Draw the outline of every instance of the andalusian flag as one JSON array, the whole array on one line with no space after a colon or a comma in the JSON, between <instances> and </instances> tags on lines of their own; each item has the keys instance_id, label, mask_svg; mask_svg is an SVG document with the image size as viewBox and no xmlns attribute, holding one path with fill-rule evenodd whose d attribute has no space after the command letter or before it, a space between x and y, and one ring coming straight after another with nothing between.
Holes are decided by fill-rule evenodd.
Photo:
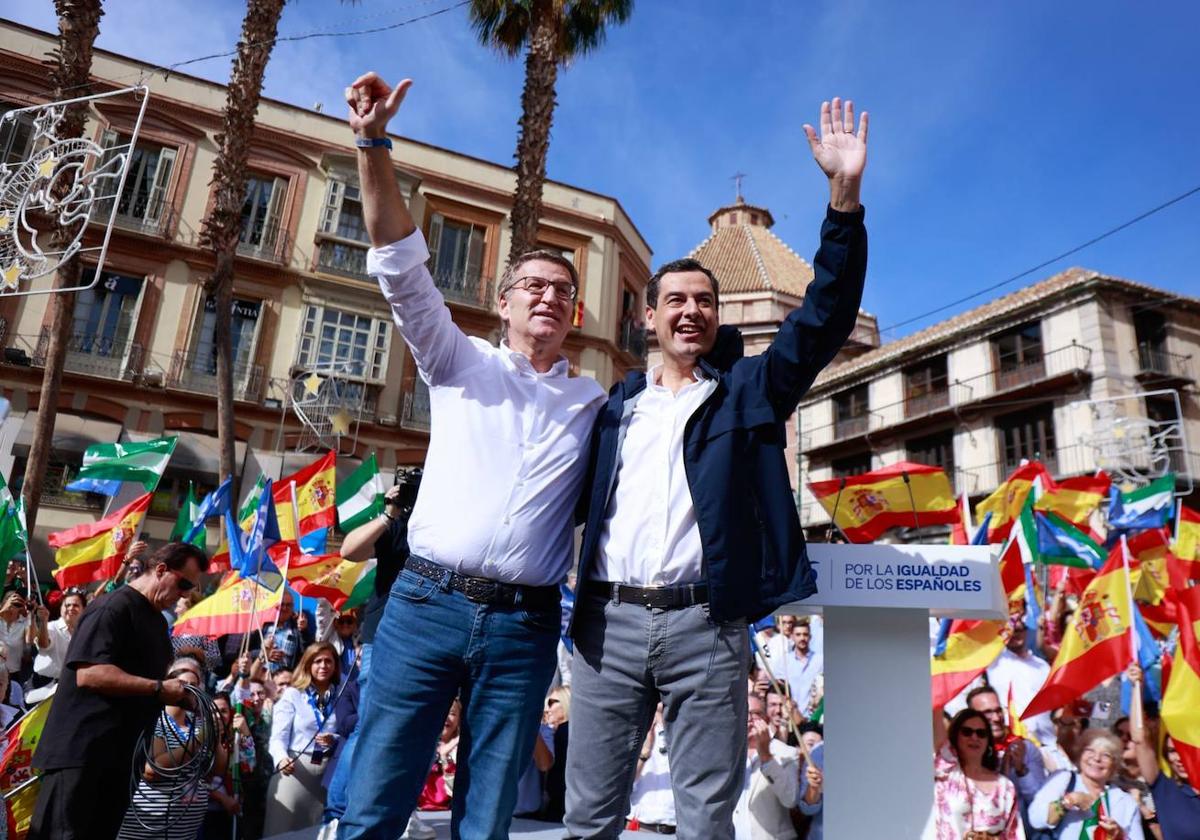
<instances>
[{"instance_id":1,"label":"andalusian flag","mask_svg":"<svg viewBox=\"0 0 1200 840\"><path fill-rule=\"evenodd\" d=\"M1020 466L991 494L976 506L976 515L992 513L991 528L989 535L989 542L1001 542L1007 538L1013 525L1018 519L1036 483L1046 492L1054 487L1053 479L1039 461L1030 461Z\"/></svg>"},{"instance_id":2,"label":"andalusian flag","mask_svg":"<svg viewBox=\"0 0 1200 840\"><path fill-rule=\"evenodd\" d=\"M1111 479L1106 473L1101 472L1094 476L1083 476L1068 478L1056 483L1052 489L1048 489L1034 504L1035 511L1056 514L1066 521L1077 524L1086 523L1093 511L1098 509L1108 496L1111 485Z\"/></svg>"},{"instance_id":3,"label":"andalusian flag","mask_svg":"<svg viewBox=\"0 0 1200 840\"><path fill-rule=\"evenodd\" d=\"M1121 673L1133 660L1134 653L1130 630L1132 626L1132 605L1125 563L1119 551L1111 555L1081 596L1078 606L1065 633L1061 648L1042 687L1020 715L1025 718L1055 709L1084 694L1107 678Z\"/></svg>"},{"instance_id":4,"label":"andalusian flag","mask_svg":"<svg viewBox=\"0 0 1200 840\"><path fill-rule=\"evenodd\" d=\"M32 759L49 713L53 697L51 696L34 707L15 725L8 730L5 736L3 756L0 760L0 792L7 793L35 776ZM40 782L34 782L7 800L8 837L13 839L25 836L29 829L38 793Z\"/></svg>"},{"instance_id":5,"label":"andalusian flag","mask_svg":"<svg viewBox=\"0 0 1200 840\"><path fill-rule=\"evenodd\" d=\"M1004 622L955 619L944 625L946 632L934 652L931 669L933 707L940 708L956 696L972 681L995 661L1005 647Z\"/></svg>"},{"instance_id":6,"label":"andalusian flag","mask_svg":"<svg viewBox=\"0 0 1200 840\"><path fill-rule=\"evenodd\" d=\"M900 462L888 467L855 476L811 483L810 490L850 541L856 543L872 542L890 528L919 525L952 524L960 520L960 512L945 472L939 468L908 462Z\"/></svg>"},{"instance_id":7,"label":"andalusian flag","mask_svg":"<svg viewBox=\"0 0 1200 840\"><path fill-rule=\"evenodd\" d=\"M206 535L203 530L196 532L190 540L189 535L192 531L192 525L195 521L200 507L199 501L195 497L194 484L189 480L186 496L181 506L175 523L168 539L173 542L189 542L202 550L206 548Z\"/></svg>"},{"instance_id":8,"label":"andalusian flag","mask_svg":"<svg viewBox=\"0 0 1200 840\"><path fill-rule=\"evenodd\" d=\"M324 598L337 610L351 609L365 602L373 592L377 561L371 559L361 563L335 557L337 562L330 564L314 564L289 571L288 577L292 587L304 597Z\"/></svg>"},{"instance_id":9,"label":"andalusian flag","mask_svg":"<svg viewBox=\"0 0 1200 840\"><path fill-rule=\"evenodd\" d=\"M230 513L231 509L232 477L227 477L218 487L207 495L196 507L192 514L191 522L183 537L184 541L202 540L198 544L203 548L203 542L206 532L206 523L209 518Z\"/></svg>"},{"instance_id":10,"label":"andalusian flag","mask_svg":"<svg viewBox=\"0 0 1200 840\"><path fill-rule=\"evenodd\" d=\"M1175 474L1168 474L1143 487L1124 493L1114 486L1110 490L1107 514L1109 528L1132 531L1166 526L1174 511Z\"/></svg>"},{"instance_id":11,"label":"andalusian flag","mask_svg":"<svg viewBox=\"0 0 1200 840\"><path fill-rule=\"evenodd\" d=\"M375 454L371 453L365 461L344 481L337 488L337 512L339 528L343 533L347 533L379 516L384 510L384 490L383 479L379 472Z\"/></svg>"},{"instance_id":12,"label":"andalusian flag","mask_svg":"<svg viewBox=\"0 0 1200 840\"><path fill-rule=\"evenodd\" d=\"M78 525L64 531L50 534L48 540L50 547L56 549L56 568L52 573L62 588L110 578L117 574L126 552L134 537L139 531L152 499L152 493L147 493L97 522Z\"/></svg>"},{"instance_id":13,"label":"andalusian flag","mask_svg":"<svg viewBox=\"0 0 1200 840\"><path fill-rule=\"evenodd\" d=\"M2 475L0 475L0 512L6 511L14 505L14 499Z\"/></svg>"},{"instance_id":14,"label":"andalusian flag","mask_svg":"<svg viewBox=\"0 0 1200 840\"><path fill-rule=\"evenodd\" d=\"M26 551L27 536L24 528L19 506L22 502L18 501L18 507L4 509L0 509L0 580L6 580L7 569L9 564L12 560Z\"/></svg>"},{"instance_id":15,"label":"andalusian flag","mask_svg":"<svg viewBox=\"0 0 1200 840\"><path fill-rule=\"evenodd\" d=\"M1036 523L1037 553L1042 562L1084 568L1099 569L1104 563L1107 554L1102 547L1082 531L1056 513L1040 513L1035 510L1033 516Z\"/></svg>"},{"instance_id":16,"label":"andalusian flag","mask_svg":"<svg viewBox=\"0 0 1200 840\"><path fill-rule=\"evenodd\" d=\"M233 574L214 594L201 601L181 615L172 628L175 635L193 634L211 636L245 633L258 628L278 607L285 587L280 586L274 591L260 584Z\"/></svg>"},{"instance_id":17,"label":"andalusian flag","mask_svg":"<svg viewBox=\"0 0 1200 840\"><path fill-rule=\"evenodd\" d=\"M335 492L336 483L335 472L336 452L330 451L325 456L297 472L283 478L274 484L273 495L282 540L297 540L300 535L307 534L321 528L330 528L334 526L336 517ZM294 484L296 507L294 512L292 490ZM300 527L296 530L296 518Z\"/></svg>"},{"instance_id":18,"label":"andalusian flag","mask_svg":"<svg viewBox=\"0 0 1200 840\"><path fill-rule=\"evenodd\" d=\"M1187 770L1191 785L1195 788L1200 785L1200 641L1200 587L1194 586L1175 593L1175 598L1179 620L1179 643L1161 705L1161 717Z\"/></svg>"},{"instance_id":19,"label":"andalusian flag","mask_svg":"<svg viewBox=\"0 0 1200 840\"><path fill-rule=\"evenodd\" d=\"M121 482L139 482L148 493L156 488L177 443L177 436L170 436L142 443L107 443L91 445L85 450L82 467L75 480L66 486L68 490L95 492L114 495L119 491Z\"/></svg>"}]
</instances>

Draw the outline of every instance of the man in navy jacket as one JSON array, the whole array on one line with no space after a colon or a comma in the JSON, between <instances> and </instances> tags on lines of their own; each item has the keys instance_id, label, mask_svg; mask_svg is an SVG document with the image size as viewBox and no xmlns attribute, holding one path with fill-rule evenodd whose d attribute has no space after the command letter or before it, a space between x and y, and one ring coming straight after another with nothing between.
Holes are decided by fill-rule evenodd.
<instances>
[{"instance_id":1,"label":"man in navy jacket","mask_svg":"<svg viewBox=\"0 0 1200 840\"><path fill-rule=\"evenodd\" d=\"M660 268L648 285L646 318L657 337L664 361L646 373L634 373L614 387L594 426L574 634L572 742L586 746L568 753L566 827L573 838L613 838L623 829L640 748L658 702L663 701L679 835L720 839L734 837L733 812L745 776L748 654L747 623L815 591L785 463L786 424L819 371L832 360L855 325L865 277L867 244L859 193L866 157L867 113L855 131L853 104L835 99L822 105L820 132L804 126L815 159L830 180L830 203L804 304L786 318L767 352L744 359L738 331L718 324L718 279L696 260L678 260Z\"/></svg>"}]
</instances>

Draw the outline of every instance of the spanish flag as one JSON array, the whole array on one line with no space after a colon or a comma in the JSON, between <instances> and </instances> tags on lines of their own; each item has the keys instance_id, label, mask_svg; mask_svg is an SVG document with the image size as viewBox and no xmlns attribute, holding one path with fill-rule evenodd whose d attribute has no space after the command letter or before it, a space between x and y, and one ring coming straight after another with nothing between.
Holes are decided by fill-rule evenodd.
<instances>
[{"instance_id":1,"label":"spanish flag","mask_svg":"<svg viewBox=\"0 0 1200 840\"><path fill-rule=\"evenodd\" d=\"M64 531L50 534L48 540L50 547L56 549L56 569L52 572L60 587L64 588L113 577L119 571L121 562L132 540L138 532L151 503L152 493L147 493L97 522L78 525Z\"/></svg>"},{"instance_id":2,"label":"spanish flag","mask_svg":"<svg viewBox=\"0 0 1200 840\"><path fill-rule=\"evenodd\" d=\"M932 659L931 669L932 681L932 703L934 708L940 708L956 696L973 680L993 663L1004 649L1006 637L1003 632L1006 627L1005 622L956 619L948 622L948 631L944 639L940 640Z\"/></svg>"},{"instance_id":3,"label":"spanish flag","mask_svg":"<svg viewBox=\"0 0 1200 840\"><path fill-rule=\"evenodd\" d=\"M32 765L32 759L46 722L53 697L49 697L37 705L6 733L3 756L0 760L0 792L6 794L36 775ZM35 782L7 800L8 838L24 837L28 833L40 784Z\"/></svg>"},{"instance_id":4,"label":"spanish flag","mask_svg":"<svg viewBox=\"0 0 1200 840\"><path fill-rule=\"evenodd\" d=\"M1141 532L1127 540L1130 556L1130 568L1135 600L1150 604L1160 604L1164 594L1172 584L1182 585L1181 581L1172 581L1170 559L1168 549L1168 532L1160 527ZM1109 553L1110 558L1120 559L1121 545L1119 542Z\"/></svg>"},{"instance_id":5,"label":"spanish flag","mask_svg":"<svg viewBox=\"0 0 1200 840\"><path fill-rule=\"evenodd\" d=\"M1133 661L1133 648L1130 630L1132 626L1132 604L1129 592L1130 584L1119 547L1108 559L1084 592L1065 634L1059 653L1041 689L1021 714L1022 719L1053 710L1082 695L1107 678L1120 673Z\"/></svg>"},{"instance_id":6,"label":"spanish flag","mask_svg":"<svg viewBox=\"0 0 1200 840\"><path fill-rule=\"evenodd\" d=\"M1186 769L1193 789L1200 785L1200 641L1200 587L1193 586L1176 593L1176 600L1179 613L1179 643L1161 706L1161 717Z\"/></svg>"},{"instance_id":7,"label":"spanish flag","mask_svg":"<svg viewBox=\"0 0 1200 840\"><path fill-rule=\"evenodd\" d=\"M1058 482L1035 502L1034 507L1035 511L1043 513L1053 513L1074 524L1086 523L1090 516L1108 497L1111 480L1107 474L1102 471L1096 475L1073 477Z\"/></svg>"},{"instance_id":8,"label":"spanish flag","mask_svg":"<svg viewBox=\"0 0 1200 840\"><path fill-rule=\"evenodd\" d=\"M266 621L278 608L282 594L286 588L280 585L274 592L259 583L241 577L235 573L228 578L213 595L201 601L181 615L172 629L175 635L193 634L209 636L244 633L252 631Z\"/></svg>"},{"instance_id":9,"label":"spanish flag","mask_svg":"<svg viewBox=\"0 0 1200 840\"><path fill-rule=\"evenodd\" d=\"M1200 513L1180 504L1176 524L1176 529L1172 546L1172 552L1186 571L1187 576L1192 579L1200 579Z\"/></svg>"},{"instance_id":10,"label":"spanish flag","mask_svg":"<svg viewBox=\"0 0 1200 840\"><path fill-rule=\"evenodd\" d=\"M976 516L992 513L989 542L1001 542L1008 537L1014 522L1017 521L1037 481L1045 492L1054 488L1053 480L1042 464L1037 461L1030 461L1020 466L991 494L976 506Z\"/></svg>"},{"instance_id":11,"label":"spanish flag","mask_svg":"<svg viewBox=\"0 0 1200 840\"><path fill-rule=\"evenodd\" d=\"M1161 640L1167 639L1173 628L1178 622L1178 610L1174 598L1167 596L1159 604L1135 603L1145 623L1155 637Z\"/></svg>"},{"instance_id":12,"label":"spanish flag","mask_svg":"<svg viewBox=\"0 0 1200 840\"><path fill-rule=\"evenodd\" d=\"M1013 694L1013 683L1009 682L1006 705L1006 713L1010 731L1013 736L1031 741L1036 746L1041 748L1041 743L1028 728L1021 719L1018 713Z\"/></svg>"},{"instance_id":13,"label":"spanish flag","mask_svg":"<svg viewBox=\"0 0 1200 840\"><path fill-rule=\"evenodd\" d=\"M289 573L289 581L294 589L304 597L324 598L337 610L350 609L365 602L373 590L376 562L374 558L360 563L334 556L334 563L320 563L301 567Z\"/></svg>"},{"instance_id":14,"label":"spanish flag","mask_svg":"<svg viewBox=\"0 0 1200 840\"><path fill-rule=\"evenodd\" d=\"M872 542L892 527L920 525L953 524L960 520L960 512L945 472L939 468L908 462L899 463L860 475L811 483L810 490L850 541L856 543Z\"/></svg>"},{"instance_id":15,"label":"spanish flag","mask_svg":"<svg viewBox=\"0 0 1200 840\"><path fill-rule=\"evenodd\" d=\"M298 540L299 536L321 528L331 528L336 524L335 475L336 452L330 451L319 460L275 483L272 492L280 528L280 535L283 540ZM295 484L296 512L292 506L292 488ZM299 532L294 526L298 514Z\"/></svg>"}]
</instances>

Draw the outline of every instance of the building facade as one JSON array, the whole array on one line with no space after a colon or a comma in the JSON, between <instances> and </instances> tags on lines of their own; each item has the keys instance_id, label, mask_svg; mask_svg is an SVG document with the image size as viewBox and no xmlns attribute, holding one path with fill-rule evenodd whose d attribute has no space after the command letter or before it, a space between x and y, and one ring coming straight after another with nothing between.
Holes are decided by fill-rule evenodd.
<instances>
[{"instance_id":1,"label":"building facade","mask_svg":"<svg viewBox=\"0 0 1200 840\"><path fill-rule=\"evenodd\" d=\"M118 89L145 74L151 90L124 190L107 198L86 236L96 242L114 204L117 220L98 284L74 295L75 322L59 406L43 406L39 398L49 323L48 296L0 297L0 388L13 407L0 429L0 472L20 484L37 411L57 410L55 440L35 541L44 550L45 534L95 517L104 499L64 491L87 444L178 434L181 441L154 504L147 534L165 537L189 479L204 489L216 485L214 305L201 286L213 265L211 254L198 246L201 223L212 201L210 180L226 91L222 85L175 73L165 79L134 59L97 49L93 66L94 92ZM264 98L257 113L235 270L233 316L237 453L246 475L259 467L275 478L336 446L343 473L374 451L382 468L422 463L428 439L430 401L375 282L365 275L367 244L351 134L344 120ZM468 334L497 339L496 287L510 243L508 219L515 180L510 168L394 135L395 176L431 248L430 268L456 323ZM541 243L571 258L581 278L580 303L565 349L573 371L608 385L644 362L645 336L622 315L641 308L652 251L616 198L548 180L540 231ZM0 21L0 112L44 102L53 35ZM92 107L85 134L103 147L128 142L138 111L133 96L102 100ZM29 129L18 122L0 134L0 162L20 160L29 152Z\"/></svg>"},{"instance_id":2,"label":"building facade","mask_svg":"<svg viewBox=\"0 0 1200 840\"><path fill-rule=\"evenodd\" d=\"M803 402L798 416L804 483L856 474L905 460L942 467L951 476L956 492L977 501L994 490L1023 459L1041 459L1055 478L1089 474L1103 467L1119 479L1122 471L1139 474L1174 471L1180 494L1192 493L1200 466L1200 408L1196 389L1197 359L1200 355L1200 300L1076 267L825 370ZM822 533L830 518L805 486L799 493L804 524Z\"/></svg>"}]
</instances>

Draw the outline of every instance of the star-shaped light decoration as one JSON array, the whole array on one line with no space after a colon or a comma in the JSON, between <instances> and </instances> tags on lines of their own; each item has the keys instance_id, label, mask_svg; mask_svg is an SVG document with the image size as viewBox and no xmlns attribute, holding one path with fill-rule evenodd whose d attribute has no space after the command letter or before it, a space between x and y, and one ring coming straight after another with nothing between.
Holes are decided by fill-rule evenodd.
<instances>
[{"instance_id":1,"label":"star-shaped light decoration","mask_svg":"<svg viewBox=\"0 0 1200 840\"><path fill-rule=\"evenodd\" d=\"M312 373L302 381L306 394L314 396L318 394L321 385L324 381L318 374Z\"/></svg>"},{"instance_id":2,"label":"star-shaped light decoration","mask_svg":"<svg viewBox=\"0 0 1200 840\"><path fill-rule=\"evenodd\" d=\"M338 409L335 413L330 416L330 426L332 435L343 436L349 433L350 425L352 419L349 413L344 409Z\"/></svg>"},{"instance_id":3,"label":"star-shaped light decoration","mask_svg":"<svg viewBox=\"0 0 1200 840\"><path fill-rule=\"evenodd\" d=\"M16 289L18 286L18 282L20 275L20 263L13 263L3 269L2 274L0 274L0 288L7 289Z\"/></svg>"},{"instance_id":4,"label":"star-shaped light decoration","mask_svg":"<svg viewBox=\"0 0 1200 840\"><path fill-rule=\"evenodd\" d=\"M11 216L7 213L0 213L0 233L4 233L8 231L11 223Z\"/></svg>"},{"instance_id":5,"label":"star-shaped light decoration","mask_svg":"<svg viewBox=\"0 0 1200 840\"><path fill-rule=\"evenodd\" d=\"M51 177L58 162L56 157L52 156L43 160L38 166L37 172L40 177Z\"/></svg>"}]
</instances>

